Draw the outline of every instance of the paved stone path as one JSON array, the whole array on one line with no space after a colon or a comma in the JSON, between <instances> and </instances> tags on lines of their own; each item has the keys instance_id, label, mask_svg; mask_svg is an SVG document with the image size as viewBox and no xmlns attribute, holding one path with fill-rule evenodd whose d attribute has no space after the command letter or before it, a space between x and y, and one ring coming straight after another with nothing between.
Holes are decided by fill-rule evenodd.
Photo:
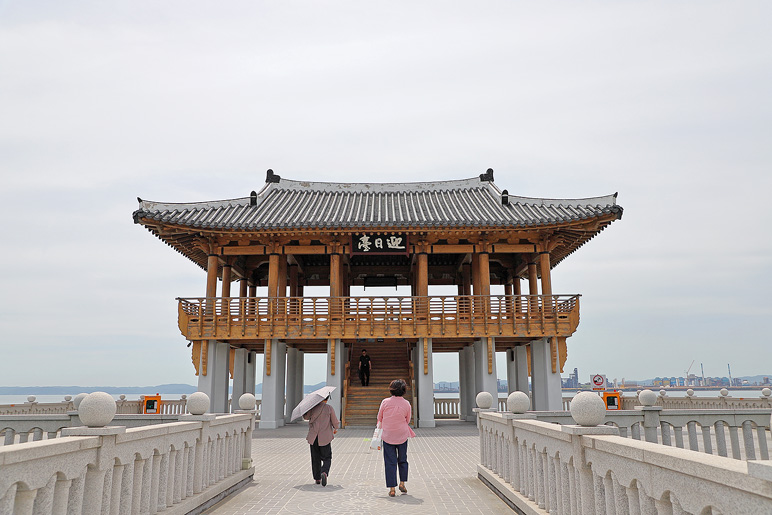
<instances>
[{"instance_id":1,"label":"paved stone path","mask_svg":"<svg viewBox=\"0 0 772 515\"><path fill-rule=\"evenodd\" d=\"M340 430L332 444L333 458L328 487L314 484L311 474L309 448L304 438L307 431L307 424L294 424L275 430L256 430L253 445L253 455L256 471L253 483L205 512L218 515L262 514L468 514L510 514L515 513L477 478L476 466L479 460L479 444L477 428L473 423L440 421L435 429L416 429L416 437L408 442L410 474L407 484L408 492L390 499L385 483L382 453L368 451L368 439L372 434L372 429L353 428Z\"/></svg>"}]
</instances>

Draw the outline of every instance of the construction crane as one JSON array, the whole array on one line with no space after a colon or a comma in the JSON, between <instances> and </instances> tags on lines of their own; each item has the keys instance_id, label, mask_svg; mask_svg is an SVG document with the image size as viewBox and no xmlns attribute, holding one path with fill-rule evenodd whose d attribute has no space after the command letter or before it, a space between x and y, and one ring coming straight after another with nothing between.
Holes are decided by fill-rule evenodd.
<instances>
[{"instance_id":1,"label":"construction crane","mask_svg":"<svg viewBox=\"0 0 772 515\"><path fill-rule=\"evenodd\" d=\"M695 360L692 360L691 364L685 372L685 376L686 386L689 386L689 373L691 369L695 362Z\"/></svg>"}]
</instances>

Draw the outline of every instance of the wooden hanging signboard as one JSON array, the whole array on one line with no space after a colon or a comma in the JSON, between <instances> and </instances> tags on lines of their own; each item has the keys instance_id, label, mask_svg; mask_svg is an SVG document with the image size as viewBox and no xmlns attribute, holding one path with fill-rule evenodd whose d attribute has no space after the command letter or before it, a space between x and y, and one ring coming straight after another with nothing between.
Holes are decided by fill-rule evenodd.
<instances>
[{"instance_id":1,"label":"wooden hanging signboard","mask_svg":"<svg viewBox=\"0 0 772 515\"><path fill-rule=\"evenodd\" d=\"M351 238L350 255L366 255L370 254L375 255L409 255L409 241L407 233L360 233L352 234Z\"/></svg>"}]
</instances>

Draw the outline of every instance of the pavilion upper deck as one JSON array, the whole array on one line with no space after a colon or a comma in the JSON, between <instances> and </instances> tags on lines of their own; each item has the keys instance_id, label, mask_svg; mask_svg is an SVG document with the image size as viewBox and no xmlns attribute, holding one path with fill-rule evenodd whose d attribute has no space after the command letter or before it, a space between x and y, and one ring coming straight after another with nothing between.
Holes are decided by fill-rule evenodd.
<instances>
[{"instance_id":1,"label":"pavilion upper deck","mask_svg":"<svg viewBox=\"0 0 772 515\"><path fill-rule=\"evenodd\" d=\"M462 296L384 297L292 297L270 298L263 297L199 298L179 299L179 326L182 333L189 340L215 339L232 341L276 338L301 339L340 338L465 338L498 337L521 338L526 341L546 337L570 337L579 324L579 295L501 295L479 296Z\"/></svg>"}]
</instances>

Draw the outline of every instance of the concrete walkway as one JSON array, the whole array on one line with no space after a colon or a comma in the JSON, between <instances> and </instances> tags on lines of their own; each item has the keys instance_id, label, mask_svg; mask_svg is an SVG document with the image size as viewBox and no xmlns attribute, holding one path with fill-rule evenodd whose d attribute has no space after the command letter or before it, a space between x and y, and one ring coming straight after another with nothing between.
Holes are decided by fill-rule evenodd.
<instances>
[{"instance_id":1,"label":"concrete walkway","mask_svg":"<svg viewBox=\"0 0 772 515\"><path fill-rule=\"evenodd\" d=\"M477 427L472 423L439 420L437 429L416 429L417 437L408 442L410 477L407 483L408 493L389 498L385 483L382 453L368 451L368 443L364 440L372 436L372 429L353 428L340 430L332 444L333 458L328 487L314 484L311 474L309 447L304 438L307 431L307 424L294 424L275 430L256 430L253 445L253 455L256 471L253 483L204 513L222 515L259 514L485 514L510 514L515 513L477 478L476 466L479 460L479 443Z\"/></svg>"}]
</instances>

